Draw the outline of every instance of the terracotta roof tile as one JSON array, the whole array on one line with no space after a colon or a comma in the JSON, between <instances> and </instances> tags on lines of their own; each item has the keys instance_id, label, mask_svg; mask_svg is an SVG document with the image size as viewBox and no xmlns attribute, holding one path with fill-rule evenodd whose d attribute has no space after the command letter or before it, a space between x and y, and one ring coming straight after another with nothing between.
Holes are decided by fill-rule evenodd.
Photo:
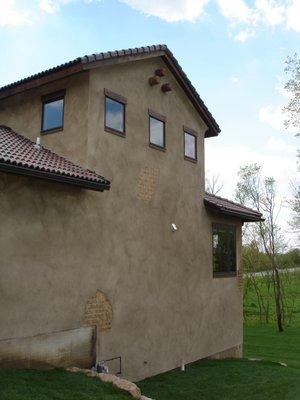
<instances>
[{"instance_id":1,"label":"terracotta roof tile","mask_svg":"<svg viewBox=\"0 0 300 400\"><path fill-rule=\"evenodd\" d=\"M133 56L148 53L152 53L163 52L165 57L169 59L179 74L192 95L194 103L196 103L197 107L201 110L200 113L210 128L206 135L207 137L212 136L216 136L221 131L217 123L187 76L181 67L173 54L165 44L159 44L157 45L153 45L127 49L96 53L77 58L71 61L66 63L30 76L26 78L7 85L0 88L0 94L8 91L18 86L51 74L75 66L82 69L84 65L103 60L109 59L120 58L126 56Z\"/></svg>"},{"instance_id":2,"label":"terracotta roof tile","mask_svg":"<svg viewBox=\"0 0 300 400\"><path fill-rule=\"evenodd\" d=\"M204 203L207 208L214 211L230 216L239 218L246 222L263 221L262 214L258 211L254 210L243 205L221 197L212 194L206 193L204 199Z\"/></svg>"},{"instance_id":3,"label":"terracotta roof tile","mask_svg":"<svg viewBox=\"0 0 300 400\"><path fill-rule=\"evenodd\" d=\"M8 172L22 173L29 176L31 171L47 173L48 179L61 181L60 176L67 183L92 189L97 190L109 189L110 182L96 173L88 169L82 167L70 161L66 158L57 154L41 145L38 145L29 139L15 132L10 128L0 124L0 170L8 170ZM42 178L42 175L35 174L35 176Z\"/></svg>"}]
</instances>

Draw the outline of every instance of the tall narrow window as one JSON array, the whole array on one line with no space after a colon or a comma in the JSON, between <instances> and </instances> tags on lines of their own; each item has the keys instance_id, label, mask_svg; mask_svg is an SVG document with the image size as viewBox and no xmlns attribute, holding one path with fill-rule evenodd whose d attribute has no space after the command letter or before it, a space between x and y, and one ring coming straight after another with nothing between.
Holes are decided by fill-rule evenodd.
<instances>
[{"instance_id":1,"label":"tall narrow window","mask_svg":"<svg viewBox=\"0 0 300 400\"><path fill-rule=\"evenodd\" d=\"M164 149L166 148L165 131L165 121L166 121L165 117L161 115L150 110L149 111L149 142L150 146L156 148L165 150Z\"/></svg>"},{"instance_id":2,"label":"tall narrow window","mask_svg":"<svg viewBox=\"0 0 300 400\"><path fill-rule=\"evenodd\" d=\"M42 97L42 122L41 131L44 133L55 131L63 129L64 109L64 104L65 90L60 92L53 93Z\"/></svg>"},{"instance_id":3,"label":"tall narrow window","mask_svg":"<svg viewBox=\"0 0 300 400\"><path fill-rule=\"evenodd\" d=\"M197 159L197 136L194 134L185 130L184 133L184 155L187 160L194 161L194 163Z\"/></svg>"},{"instance_id":4,"label":"tall narrow window","mask_svg":"<svg viewBox=\"0 0 300 400\"><path fill-rule=\"evenodd\" d=\"M122 136L125 136L125 109L126 99L122 96L116 94L106 89L105 90L105 130L112 133L116 133Z\"/></svg>"},{"instance_id":5,"label":"tall narrow window","mask_svg":"<svg viewBox=\"0 0 300 400\"><path fill-rule=\"evenodd\" d=\"M213 230L212 236L213 252L213 272L214 276L221 276L236 275L236 230L235 226L219 224L213 224L212 228Z\"/></svg>"}]
</instances>

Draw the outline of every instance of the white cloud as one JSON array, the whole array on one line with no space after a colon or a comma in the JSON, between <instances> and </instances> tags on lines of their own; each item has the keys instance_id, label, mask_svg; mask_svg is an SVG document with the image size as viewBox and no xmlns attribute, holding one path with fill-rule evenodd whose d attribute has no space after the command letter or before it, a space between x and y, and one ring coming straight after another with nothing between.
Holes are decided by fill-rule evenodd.
<instances>
[{"instance_id":1,"label":"white cloud","mask_svg":"<svg viewBox=\"0 0 300 400\"><path fill-rule=\"evenodd\" d=\"M248 39L255 36L255 32L254 30L246 29L237 33L234 37L235 40L239 42L244 42Z\"/></svg>"},{"instance_id":2,"label":"white cloud","mask_svg":"<svg viewBox=\"0 0 300 400\"><path fill-rule=\"evenodd\" d=\"M256 19L255 11L249 7L243 0L217 0L218 5L221 12L223 16L235 23L254 23Z\"/></svg>"},{"instance_id":3,"label":"white cloud","mask_svg":"<svg viewBox=\"0 0 300 400\"><path fill-rule=\"evenodd\" d=\"M259 111L259 119L260 121L268 124L276 130L282 131L285 129L284 126L284 122L285 118L283 112L283 106L281 105L275 106L270 104L261 108Z\"/></svg>"},{"instance_id":4,"label":"white cloud","mask_svg":"<svg viewBox=\"0 0 300 400\"><path fill-rule=\"evenodd\" d=\"M39 6L42 11L51 14L53 14L59 11L60 9L60 7L73 2L78 2L81 0L40 0L39 2ZM86 3L90 3L94 0L82 0ZM100 1L102 0L98 0L96 1Z\"/></svg>"},{"instance_id":5,"label":"white cloud","mask_svg":"<svg viewBox=\"0 0 300 400\"><path fill-rule=\"evenodd\" d=\"M41 10L45 12L50 14L54 14L59 9L59 5L57 1L49 0L41 0L39 4Z\"/></svg>"},{"instance_id":6,"label":"white cloud","mask_svg":"<svg viewBox=\"0 0 300 400\"><path fill-rule=\"evenodd\" d=\"M300 1L298 0L293 0L290 6L287 8L286 13L286 24L287 28L300 32Z\"/></svg>"},{"instance_id":7,"label":"white cloud","mask_svg":"<svg viewBox=\"0 0 300 400\"><path fill-rule=\"evenodd\" d=\"M286 9L284 5L283 4L279 4L278 1L270 0L256 0L255 4L257 12L260 14L260 18L266 23L272 26L278 25L283 23L285 19L285 15Z\"/></svg>"},{"instance_id":8,"label":"white cloud","mask_svg":"<svg viewBox=\"0 0 300 400\"><path fill-rule=\"evenodd\" d=\"M240 82L240 78L236 76L232 76L230 79L233 83L237 83L236 84Z\"/></svg>"},{"instance_id":9,"label":"white cloud","mask_svg":"<svg viewBox=\"0 0 300 400\"><path fill-rule=\"evenodd\" d=\"M162 0L158 1L144 0L119 0L124 3L125 3L131 7L147 15L150 15L158 17L168 22L187 21L191 22L195 22L204 12L204 8L211 0Z\"/></svg>"},{"instance_id":10,"label":"white cloud","mask_svg":"<svg viewBox=\"0 0 300 400\"><path fill-rule=\"evenodd\" d=\"M230 36L239 42L243 42L257 35L258 31L263 28L280 26L295 31L300 32L300 0L253 0L251 7L248 1L244 0L161 0L158 2L151 0L117 0L126 4L130 7L148 16L155 16L167 22L174 22L183 21L194 22L204 15L206 7L210 4L217 4L219 11L229 23L229 28ZM26 24L35 18L37 18L39 13L54 14L58 12L62 6L72 2L77 2L90 3L102 0L33 0L29 1L13 0L0 0L0 26L14 26ZM21 3L26 4L26 9L22 8Z\"/></svg>"},{"instance_id":11,"label":"white cloud","mask_svg":"<svg viewBox=\"0 0 300 400\"><path fill-rule=\"evenodd\" d=\"M259 109L259 119L260 121L269 125L274 129L282 132L297 133L298 131L297 129L292 127L286 128L284 124L286 117L283 111L284 105L282 104L276 106L271 104L270 104Z\"/></svg>"},{"instance_id":12,"label":"white cloud","mask_svg":"<svg viewBox=\"0 0 300 400\"><path fill-rule=\"evenodd\" d=\"M0 26L18 26L25 25L30 23L30 12L19 8L14 0L0 0Z\"/></svg>"},{"instance_id":13,"label":"white cloud","mask_svg":"<svg viewBox=\"0 0 300 400\"><path fill-rule=\"evenodd\" d=\"M296 157L296 153L297 153L296 149L297 148L292 145L288 144L286 141L281 138L277 138L272 136L267 141L265 146L267 151L274 153L279 153L284 155Z\"/></svg>"}]
</instances>

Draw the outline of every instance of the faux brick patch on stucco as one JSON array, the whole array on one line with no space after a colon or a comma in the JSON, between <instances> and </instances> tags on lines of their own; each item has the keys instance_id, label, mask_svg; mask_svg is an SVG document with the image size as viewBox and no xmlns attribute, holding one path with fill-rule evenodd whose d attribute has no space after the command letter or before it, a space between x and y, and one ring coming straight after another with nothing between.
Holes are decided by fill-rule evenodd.
<instances>
[{"instance_id":1,"label":"faux brick patch on stucco","mask_svg":"<svg viewBox=\"0 0 300 400\"><path fill-rule=\"evenodd\" d=\"M102 291L98 290L95 295L94 295L87 300L85 310L85 323L88 325L97 325L101 331L103 331L111 329L112 311L112 307L106 295Z\"/></svg>"},{"instance_id":2,"label":"faux brick patch on stucco","mask_svg":"<svg viewBox=\"0 0 300 400\"><path fill-rule=\"evenodd\" d=\"M149 202L152 198L155 192L159 174L159 169L154 167L145 167L143 168L142 168L139 175L138 184L137 197L141 200L147 202Z\"/></svg>"}]
</instances>

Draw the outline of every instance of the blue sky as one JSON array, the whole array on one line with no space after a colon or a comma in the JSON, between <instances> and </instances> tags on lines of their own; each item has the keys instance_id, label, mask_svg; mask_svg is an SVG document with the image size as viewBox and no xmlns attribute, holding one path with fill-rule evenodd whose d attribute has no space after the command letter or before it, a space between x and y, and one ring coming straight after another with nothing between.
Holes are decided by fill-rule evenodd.
<instances>
[{"instance_id":1,"label":"blue sky","mask_svg":"<svg viewBox=\"0 0 300 400\"><path fill-rule=\"evenodd\" d=\"M285 81L284 64L286 57L300 51L300 0L162 0L158 1L142 0L0 0L0 49L2 61L0 65L0 86L83 55L95 52L162 43L167 43L222 128L221 136L206 140L206 167L209 175L219 175L224 184L222 195L233 197L238 166L250 162L263 163L265 174L275 176L282 199L291 196L290 181L297 181L296 149L298 144L293 132L286 132L282 125L283 117L281 108L289 100L282 87ZM284 207L283 220L288 219L288 210Z\"/></svg>"}]
</instances>

